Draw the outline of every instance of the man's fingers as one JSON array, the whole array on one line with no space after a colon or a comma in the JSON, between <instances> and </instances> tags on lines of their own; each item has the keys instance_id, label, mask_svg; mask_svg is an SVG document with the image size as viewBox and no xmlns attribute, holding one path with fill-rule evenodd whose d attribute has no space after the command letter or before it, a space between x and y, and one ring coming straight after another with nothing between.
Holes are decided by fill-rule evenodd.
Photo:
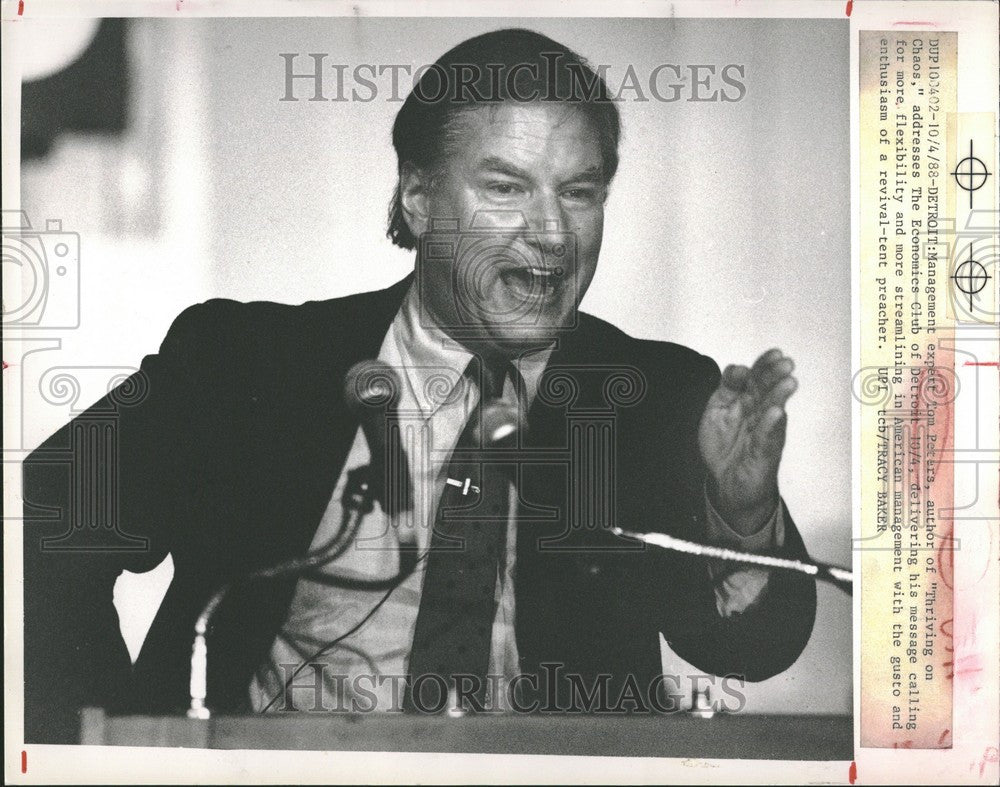
<instances>
[{"instance_id":1,"label":"man's fingers","mask_svg":"<svg viewBox=\"0 0 1000 787\"><path fill-rule=\"evenodd\" d=\"M794 369L794 361L782 353L779 349L775 348L761 355L754 364L751 373L751 379L758 392L763 394L767 392L782 378L791 374Z\"/></svg>"},{"instance_id":2,"label":"man's fingers","mask_svg":"<svg viewBox=\"0 0 1000 787\"><path fill-rule=\"evenodd\" d=\"M797 380L790 374L794 369L794 361L775 348L762 354L755 362L752 368L733 364L727 366L723 372L721 384L716 394L716 402L726 406L733 403L738 398L742 399L747 414L754 414L755 420L760 421L768 407L775 406L782 407L798 387Z\"/></svg>"},{"instance_id":3,"label":"man's fingers","mask_svg":"<svg viewBox=\"0 0 1000 787\"><path fill-rule=\"evenodd\" d=\"M761 453L768 455L780 454L784 446L787 423L787 414L783 407L775 405L768 408L765 412L757 426L757 444Z\"/></svg>"},{"instance_id":4,"label":"man's fingers","mask_svg":"<svg viewBox=\"0 0 1000 787\"><path fill-rule=\"evenodd\" d=\"M765 395L763 406L768 407L778 406L782 408L798 387L798 380L794 377L790 375L779 379Z\"/></svg>"},{"instance_id":5,"label":"man's fingers","mask_svg":"<svg viewBox=\"0 0 1000 787\"><path fill-rule=\"evenodd\" d=\"M755 377L765 369L784 357L782 351L778 348L772 348L759 356L754 363L751 370Z\"/></svg>"},{"instance_id":6,"label":"man's fingers","mask_svg":"<svg viewBox=\"0 0 1000 787\"><path fill-rule=\"evenodd\" d=\"M749 370L744 367L731 366L726 367L719 385L709 401L709 407L719 407L730 408L744 393Z\"/></svg>"},{"instance_id":7,"label":"man's fingers","mask_svg":"<svg viewBox=\"0 0 1000 787\"><path fill-rule=\"evenodd\" d=\"M750 375L750 370L746 366L729 364L725 369L722 376L722 384L727 388L737 392L744 392Z\"/></svg>"}]
</instances>

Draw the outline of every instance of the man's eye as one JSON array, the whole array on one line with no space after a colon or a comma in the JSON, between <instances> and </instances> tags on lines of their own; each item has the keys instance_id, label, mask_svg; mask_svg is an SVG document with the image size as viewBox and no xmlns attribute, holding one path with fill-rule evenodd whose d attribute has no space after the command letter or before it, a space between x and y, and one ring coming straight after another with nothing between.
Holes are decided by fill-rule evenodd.
<instances>
[{"instance_id":1,"label":"man's eye","mask_svg":"<svg viewBox=\"0 0 1000 787\"><path fill-rule=\"evenodd\" d=\"M489 191L499 196L511 196L519 194L522 190L520 186L514 183L506 182L496 182L490 184L488 187Z\"/></svg>"},{"instance_id":2,"label":"man's eye","mask_svg":"<svg viewBox=\"0 0 1000 787\"><path fill-rule=\"evenodd\" d=\"M567 189L563 193L566 198L576 201L593 201L596 197L596 192L595 188L585 187Z\"/></svg>"}]
</instances>

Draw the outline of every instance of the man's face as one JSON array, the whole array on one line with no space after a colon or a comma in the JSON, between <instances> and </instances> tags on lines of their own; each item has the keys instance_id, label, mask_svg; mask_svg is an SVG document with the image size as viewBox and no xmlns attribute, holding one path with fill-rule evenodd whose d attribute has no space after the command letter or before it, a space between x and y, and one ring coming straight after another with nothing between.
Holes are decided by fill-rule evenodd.
<instances>
[{"instance_id":1,"label":"man's face","mask_svg":"<svg viewBox=\"0 0 1000 787\"><path fill-rule=\"evenodd\" d=\"M579 109L563 103L501 104L469 111L462 120L462 130L442 168L425 192L425 216L416 232L430 231L421 244L420 276L424 307L438 326L466 332L471 328L492 346L508 355L526 346L555 339L555 331L573 323L575 312L595 273L602 239L606 189L602 173L602 160L596 132ZM459 242L436 246L446 252L426 253L443 223L446 235Z\"/></svg>"}]
</instances>

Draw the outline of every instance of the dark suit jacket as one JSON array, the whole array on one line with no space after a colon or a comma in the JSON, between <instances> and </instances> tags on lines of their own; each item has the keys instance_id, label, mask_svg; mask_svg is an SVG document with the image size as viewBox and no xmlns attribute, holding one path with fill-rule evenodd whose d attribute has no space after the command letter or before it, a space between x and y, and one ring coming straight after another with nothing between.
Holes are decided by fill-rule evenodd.
<instances>
[{"instance_id":1,"label":"dark suit jacket","mask_svg":"<svg viewBox=\"0 0 1000 787\"><path fill-rule=\"evenodd\" d=\"M26 741L75 741L81 705L158 712L177 712L186 706L193 624L206 599L220 584L308 549L358 427L341 400L343 374L357 361L375 357L409 283L406 279L388 290L296 306L214 300L189 308L177 318L156 355L146 356L137 374L38 447L24 464ZM775 571L760 603L735 618L721 619L703 560L627 544L608 533L610 524L703 540L705 470L696 447L699 418L720 377L715 361L675 344L634 339L599 319L581 313L577 329L560 339L529 415L528 442L537 459L525 468L520 493L527 515L519 524L515 630L525 673L550 662L589 681L608 674L616 686L630 674L643 686L661 672L658 631L678 654L705 672L761 681L792 665L810 636L815 612L815 583L804 576ZM209 707L234 711L244 708L250 678L284 620L294 587L294 580L239 591L223 604L210 636ZM134 667L130 665L111 598L114 581L123 569L145 572L171 553L176 572ZM805 556L803 544L787 512L786 556ZM613 453L613 479L601 478L602 449Z\"/></svg>"}]
</instances>

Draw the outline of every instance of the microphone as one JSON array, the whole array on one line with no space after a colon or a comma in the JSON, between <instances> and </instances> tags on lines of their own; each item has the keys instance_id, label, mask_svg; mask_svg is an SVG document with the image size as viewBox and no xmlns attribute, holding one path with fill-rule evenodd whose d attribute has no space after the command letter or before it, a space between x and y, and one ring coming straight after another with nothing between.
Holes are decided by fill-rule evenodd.
<instances>
[{"instance_id":1,"label":"microphone","mask_svg":"<svg viewBox=\"0 0 1000 787\"><path fill-rule=\"evenodd\" d=\"M366 514L371 510L373 501L377 500L387 514L392 515L411 508L409 468L401 447L397 411L401 390L399 375L387 364L379 360L363 360L350 368L345 377L343 396L348 409L358 420L369 448L370 464L349 475L345 498L350 498L351 504L361 506Z\"/></svg>"},{"instance_id":2,"label":"microphone","mask_svg":"<svg viewBox=\"0 0 1000 787\"><path fill-rule=\"evenodd\" d=\"M520 405L498 400L491 400L481 405L479 415L484 447L497 449L512 448L516 447L517 435L524 432L526 428L524 414Z\"/></svg>"},{"instance_id":3,"label":"microphone","mask_svg":"<svg viewBox=\"0 0 1000 787\"><path fill-rule=\"evenodd\" d=\"M749 553L727 548L696 543L658 532L646 533L631 532L618 527L614 527L610 530L617 536L636 540L661 548L708 558L792 571L812 576L817 580L826 581L852 596L854 574L850 569L817 561L809 562L754 553Z\"/></svg>"}]
</instances>

